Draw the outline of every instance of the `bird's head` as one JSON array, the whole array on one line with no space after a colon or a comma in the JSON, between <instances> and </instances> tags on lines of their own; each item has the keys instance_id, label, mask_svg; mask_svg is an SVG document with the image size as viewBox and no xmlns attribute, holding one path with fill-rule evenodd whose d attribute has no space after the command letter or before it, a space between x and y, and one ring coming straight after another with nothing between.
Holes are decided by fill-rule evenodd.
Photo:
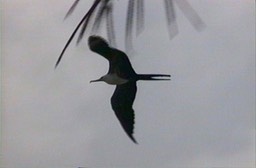
<instances>
[{"instance_id":1,"label":"bird's head","mask_svg":"<svg viewBox=\"0 0 256 168\"><path fill-rule=\"evenodd\" d=\"M92 35L94 36L90 36L88 39L88 42L89 48L93 51L98 53L107 51L109 49L109 45L105 39L99 36Z\"/></svg>"}]
</instances>

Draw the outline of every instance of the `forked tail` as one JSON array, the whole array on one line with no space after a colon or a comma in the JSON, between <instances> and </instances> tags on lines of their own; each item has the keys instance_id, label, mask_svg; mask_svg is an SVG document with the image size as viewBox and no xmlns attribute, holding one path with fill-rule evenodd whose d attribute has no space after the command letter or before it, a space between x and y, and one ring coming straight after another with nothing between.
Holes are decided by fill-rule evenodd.
<instances>
[{"instance_id":1,"label":"forked tail","mask_svg":"<svg viewBox=\"0 0 256 168\"><path fill-rule=\"evenodd\" d=\"M138 74L138 79L136 80L170 80L171 75L163 74ZM167 78L160 78L162 77L169 77Z\"/></svg>"}]
</instances>

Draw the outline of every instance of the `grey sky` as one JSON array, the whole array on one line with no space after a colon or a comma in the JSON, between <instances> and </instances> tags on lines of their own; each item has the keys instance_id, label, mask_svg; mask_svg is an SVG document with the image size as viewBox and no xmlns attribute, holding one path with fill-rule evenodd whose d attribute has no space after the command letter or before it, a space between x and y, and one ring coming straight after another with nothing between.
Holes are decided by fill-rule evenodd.
<instances>
[{"instance_id":1,"label":"grey sky","mask_svg":"<svg viewBox=\"0 0 256 168\"><path fill-rule=\"evenodd\" d=\"M65 54L58 68L54 71L54 65L63 46L85 11L91 5L92 0L80 3L78 8L68 20L62 21L73 0L65 1L6 0L2 2L2 64L2 151L1 156L3 168L47 168L65 168L86 167L95 168L136 167L140 168L149 167L253 167L255 160L255 131L254 127L255 97L255 2L251 0L188 0L205 22L208 27L202 32L196 32L178 8L176 9L179 33L173 40L169 41L162 2L151 0L146 0L146 27L144 31L139 37L134 39L134 52L130 57L135 70L139 73L166 73L172 75L172 80L168 82L139 82L137 96L134 104L135 114L135 136L139 145L133 144L123 131L111 108L110 99L115 87L102 83L89 84L90 80L95 79L105 74L108 69L108 62L101 57L88 50L86 37L76 48L73 42ZM124 19L126 2L116 0L115 13L118 47L123 50Z\"/></svg>"}]
</instances>

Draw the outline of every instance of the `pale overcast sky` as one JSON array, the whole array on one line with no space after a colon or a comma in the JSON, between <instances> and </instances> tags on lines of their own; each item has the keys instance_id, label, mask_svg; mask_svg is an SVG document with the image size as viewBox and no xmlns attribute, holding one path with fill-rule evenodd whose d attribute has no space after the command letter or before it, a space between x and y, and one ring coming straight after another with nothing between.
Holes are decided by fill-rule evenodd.
<instances>
[{"instance_id":1,"label":"pale overcast sky","mask_svg":"<svg viewBox=\"0 0 256 168\"><path fill-rule=\"evenodd\" d=\"M146 0L145 15L146 28L140 36L134 39L134 52L130 56L134 69L139 73L164 73L172 75L170 82L138 82L138 90L134 105L135 113L135 137L140 145L135 145L124 132L111 108L110 99L115 87L102 83L89 84L89 81L105 74L109 68L106 60L89 50L87 44L88 33L77 48L73 42L65 54L58 68L54 70L54 65L66 41L85 12L94 0L81 1L77 9L67 20L63 21L65 14L74 0L3 0L2 5L1 32L2 48L2 126L2 143L1 156L3 168L75 168L79 167L98 168L151 168L159 167L163 168L182 167L237 167L242 168L253 167L255 162L255 13L255 0L188 0L207 25L204 31L198 32L193 28L179 8L175 6L180 34L173 39L169 40L166 24L163 1L155 0ZM124 41L123 43L126 8L126 0L115 1L115 23L117 40L119 49L124 50ZM101 35L105 37L104 30Z\"/></svg>"}]
</instances>

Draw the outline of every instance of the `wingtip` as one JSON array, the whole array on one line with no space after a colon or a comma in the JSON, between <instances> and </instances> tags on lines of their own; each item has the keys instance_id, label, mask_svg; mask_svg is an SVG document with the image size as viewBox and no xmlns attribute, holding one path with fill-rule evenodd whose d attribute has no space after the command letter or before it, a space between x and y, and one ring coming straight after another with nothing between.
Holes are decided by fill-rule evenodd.
<instances>
[{"instance_id":1,"label":"wingtip","mask_svg":"<svg viewBox=\"0 0 256 168\"><path fill-rule=\"evenodd\" d=\"M132 136L134 135L128 135L133 142L138 145L138 143L134 137Z\"/></svg>"}]
</instances>

